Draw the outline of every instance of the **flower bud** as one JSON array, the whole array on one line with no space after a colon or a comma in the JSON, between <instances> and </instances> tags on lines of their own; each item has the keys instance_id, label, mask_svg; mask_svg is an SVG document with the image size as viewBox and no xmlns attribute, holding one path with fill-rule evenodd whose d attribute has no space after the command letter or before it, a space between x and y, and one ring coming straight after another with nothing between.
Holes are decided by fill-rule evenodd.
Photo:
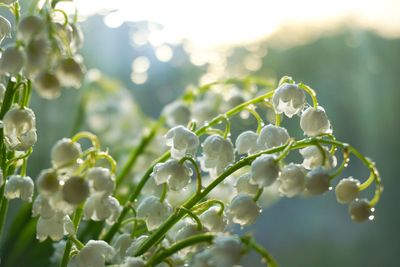
<instances>
[{"instance_id":1,"label":"flower bud","mask_svg":"<svg viewBox=\"0 0 400 267\"><path fill-rule=\"evenodd\" d=\"M67 202L74 205L79 204L85 201L89 195L89 187L88 182L81 177L77 176L73 176L67 180L63 186L62 191L63 195L63 199Z\"/></svg>"},{"instance_id":2,"label":"flower bud","mask_svg":"<svg viewBox=\"0 0 400 267\"><path fill-rule=\"evenodd\" d=\"M157 185L159 185L163 183L168 182L169 188L172 190L177 191L182 189L187 186L191 179L192 171L189 166L185 163L181 164L178 160L171 159L163 163L159 163L154 167L152 175Z\"/></svg>"},{"instance_id":3,"label":"flower bud","mask_svg":"<svg viewBox=\"0 0 400 267\"><path fill-rule=\"evenodd\" d=\"M257 140L257 144L260 149L267 149L283 145L287 143L290 137L286 129L284 128L270 124L268 125L263 127Z\"/></svg>"},{"instance_id":4,"label":"flower bud","mask_svg":"<svg viewBox=\"0 0 400 267\"><path fill-rule=\"evenodd\" d=\"M166 145L171 147L171 157L174 158L179 159L187 155L195 156L199 145L199 141L198 136L184 126L176 126L168 131L165 136L166 140Z\"/></svg>"},{"instance_id":5,"label":"flower bud","mask_svg":"<svg viewBox=\"0 0 400 267\"><path fill-rule=\"evenodd\" d=\"M44 26L44 22L43 21L40 17L32 15L20 19L22 20L19 22L17 35L19 39L21 39L26 42L30 41L33 37L38 35L40 33Z\"/></svg>"},{"instance_id":6,"label":"flower bud","mask_svg":"<svg viewBox=\"0 0 400 267\"><path fill-rule=\"evenodd\" d=\"M52 169L48 169L46 170L42 170L39 175L36 181L37 186L40 193L46 195L50 195L58 191L60 187L60 184L58 179L58 175L56 171Z\"/></svg>"},{"instance_id":7,"label":"flower bud","mask_svg":"<svg viewBox=\"0 0 400 267\"><path fill-rule=\"evenodd\" d=\"M285 83L276 89L272 98L273 105L276 113L278 114L285 113L286 116L290 118L294 115L299 113L302 110L306 103L306 97L304 91L295 84L291 84Z\"/></svg>"},{"instance_id":8,"label":"flower bud","mask_svg":"<svg viewBox=\"0 0 400 267\"><path fill-rule=\"evenodd\" d=\"M231 217L233 222L242 225L248 225L253 224L260 213L261 209L253 199L253 198L247 195L239 194L233 198L229 206L228 212Z\"/></svg>"},{"instance_id":9,"label":"flower bud","mask_svg":"<svg viewBox=\"0 0 400 267\"><path fill-rule=\"evenodd\" d=\"M257 152L258 150L257 144L258 134L252 131L245 131L240 134L237 138L235 144L237 153L240 154L251 154Z\"/></svg>"},{"instance_id":10,"label":"flower bud","mask_svg":"<svg viewBox=\"0 0 400 267\"><path fill-rule=\"evenodd\" d=\"M301 116L300 123L301 129L304 131L305 135L312 136L316 136L321 134L330 133L331 133L331 128L330 121L329 121L324 109L320 106L316 107L317 108L311 107L307 108L302 114Z\"/></svg>"},{"instance_id":11,"label":"flower bud","mask_svg":"<svg viewBox=\"0 0 400 267\"><path fill-rule=\"evenodd\" d=\"M61 93L61 89L59 81L55 75L47 71L43 71L37 75L34 81L35 88L40 97L51 100L59 97Z\"/></svg>"},{"instance_id":12,"label":"flower bud","mask_svg":"<svg viewBox=\"0 0 400 267\"><path fill-rule=\"evenodd\" d=\"M137 209L137 218L145 220L148 230L151 231L159 227L165 220L169 216L172 211L171 206L166 202L160 202L159 198L153 196L149 196L142 200Z\"/></svg>"},{"instance_id":13,"label":"flower bud","mask_svg":"<svg viewBox=\"0 0 400 267\"><path fill-rule=\"evenodd\" d=\"M56 69L56 74L62 86L69 87L77 88L81 87L82 79L83 81L84 73L85 71L83 67L79 62L72 58L67 58L60 61Z\"/></svg>"},{"instance_id":14,"label":"flower bud","mask_svg":"<svg viewBox=\"0 0 400 267\"><path fill-rule=\"evenodd\" d=\"M23 108L15 107L6 112L3 121L5 140L6 145L9 150L24 151L28 150L30 148L35 144L37 140L35 115L32 110L28 108Z\"/></svg>"},{"instance_id":15,"label":"flower bud","mask_svg":"<svg viewBox=\"0 0 400 267\"><path fill-rule=\"evenodd\" d=\"M341 204L346 204L351 202L355 199L357 198L359 191L360 181L351 177L347 177L349 178L342 179L338 184L335 189L336 197L337 201Z\"/></svg>"},{"instance_id":16,"label":"flower bud","mask_svg":"<svg viewBox=\"0 0 400 267\"><path fill-rule=\"evenodd\" d=\"M60 140L52 147L51 153L51 157L52 163L55 168L65 167L67 166L76 164L76 163L82 152L82 151L81 147L79 143L75 142L68 138L64 138Z\"/></svg>"},{"instance_id":17,"label":"flower bud","mask_svg":"<svg viewBox=\"0 0 400 267\"><path fill-rule=\"evenodd\" d=\"M24 55L21 51L21 50L16 47L10 47L6 49L5 49L2 54L0 60L0 73L8 73L12 75L16 75L23 68L25 59Z\"/></svg>"},{"instance_id":18,"label":"flower bud","mask_svg":"<svg viewBox=\"0 0 400 267\"><path fill-rule=\"evenodd\" d=\"M180 125L186 126L189 122L191 117L191 112L190 110L183 102L179 101L175 101L165 106L162 112L166 119L166 122L168 126L173 127Z\"/></svg>"},{"instance_id":19,"label":"flower bud","mask_svg":"<svg viewBox=\"0 0 400 267\"><path fill-rule=\"evenodd\" d=\"M94 167L89 170L87 174L87 179L92 182L92 187L95 191L99 192L103 192L107 195L110 195L113 191L115 187L115 179L114 175L112 175L109 169L101 167Z\"/></svg>"},{"instance_id":20,"label":"flower bud","mask_svg":"<svg viewBox=\"0 0 400 267\"><path fill-rule=\"evenodd\" d=\"M225 139L218 135L212 135L207 137L205 141L202 144L203 151L203 155L200 160L201 167L203 171L210 172L210 177L215 177L223 173L228 165L233 163L235 158L233 145L229 139Z\"/></svg>"},{"instance_id":21,"label":"flower bud","mask_svg":"<svg viewBox=\"0 0 400 267\"><path fill-rule=\"evenodd\" d=\"M269 186L274 183L279 175L280 171L279 164L274 155L265 154L260 156L253 161L251 165L251 182L260 186L260 187L264 187Z\"/></svg>"},{"instance_id":22,"label":"flower bud","mask_svg":"<svg viewBox=\"0 0 400 267\"><path fill-rule=\"evenodd\" d=\"M25 201L31 202L32 200L33 195L34 191L34 184L31 178L27 176L23 177L19 175L11 175L6 182L4 191L4 195L7 199L11 199L20 198Z\"/></svg>"},{"instance_id":23,"label":"flower bud","mask_svg":"<svg viewBox=\"0 0 400 267\"><path fill-rule=\"evenodd\" d=\"M278 179L280 182L279 192L288 197L292 197L301 193L305 190L306 182L305 178L306 176L306 171L301 165L297 164L290 163L283 168L281 173Z\"/></svg>"},{"instance_id":24,"label":"flower bud","mask_svg":"<svg viewBox=\"0 0 400 267\"><path fill-rule=\"evenodd\" d=\"M7 37L11 37L11 24L5 17L1 16L0 17L0 43Z\"/></svg>"},{"instance_id":25,"label":"flower bud","mask_svg":"<svg viewBox=\"0 0 400 267\"><path fill-rule=\"evenodd\" d=\"M363 222L369 219L373 218L373 211L367 199L355 199L350 203L349 208L349 213L350 215L352 220L356 222Z\"/></svg>"},{"instance_id":26,"label":"flower bud","mask_svg":"<svg viewBox=\"0 0 400 267\"><path fill-rule=\"evenodd\" d=\"M329 190L330 184L330 177L327 171L327 170L324 169L320 167L318 168L313 169L307 173L306 180L306 195L320 195Z\"/></svg>"}]
</instances>

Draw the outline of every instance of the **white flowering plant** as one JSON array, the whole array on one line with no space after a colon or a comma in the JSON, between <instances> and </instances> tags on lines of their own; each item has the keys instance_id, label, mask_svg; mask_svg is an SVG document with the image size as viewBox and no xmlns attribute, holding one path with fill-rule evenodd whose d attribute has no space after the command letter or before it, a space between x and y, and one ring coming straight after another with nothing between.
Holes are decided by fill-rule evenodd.
<instances>
[{"instance_id":1,"label":"white flowering plant","mask_svg":"<svg viewBox=\"0 0 400 267\"><path fill-rule=\"evenodd\" d=\"M350 218L356 222L371 220L382 191L380 176L374 162L349 144L337 140L326 111L319 103L314 89L285 75L276 85L266 79L251 77L219 81L186 90L181 97L165 107L158 121L149 123L135 147L129 147L130 153L127 158L116 161L109 150L102 148L100 137L94 133L83 131L57 141L50 152L49 168L42 170L34 182L27 174L27 165L37 140L35 112L29 107L32 92L49 101L60 96L63 88L80 88L85 74L85 68L79 52L83 37L76 20L57 7L57 1L34 2L29 12L21 15L18 1L0 1L1 6L10 10L15 20L13 24L0 15L0 42L12 37L13 41L1 47L0 68L1 118L0 145L1 180L0 236L5 224L9 201L16 199L32 203L32 214L36 219L36 238L41 241L51 239L56 245L52 262L62 267L204 266L238 266L243 255L252 250L257 251L268 266L279 266L273 257L249 235L239 236L234 231L233 225L248 226L255 222L271 197L315 197L334 189L338 203L347 205ZM350 158L358 159L371 175L363 181L351 177L342 178L344 169L350 164ZM256 123L253 130L249 126L233 140L233 124L252 117ZM304 136L295 137L282 125L282 121L294 121L297 117ZM369 199L361 193L375 185L374 195ZM302 163L289 160L293 152L302 156ZM91 222L100 222L100 232L93 228Z\"/></svg>"}]
</instances>

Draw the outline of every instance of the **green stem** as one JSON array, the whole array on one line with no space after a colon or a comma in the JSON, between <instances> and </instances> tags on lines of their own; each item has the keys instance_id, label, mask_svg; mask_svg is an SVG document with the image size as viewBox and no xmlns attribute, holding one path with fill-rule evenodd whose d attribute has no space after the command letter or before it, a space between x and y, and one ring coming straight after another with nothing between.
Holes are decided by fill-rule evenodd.
<instances>
[{"instance_id":1,"label":"green stem","mask_svg":"<svg viewBox=\"0 0 400 267\"><path fill-rule=\"evenodd\" d=\"M196 161L191 157L186 156L188 157L184 157L178 162L181 164L183 164L184 161L190 161L192 164L195 170L196 175L197 187L196 193L199 194L201 192L202 188L202 178L201 174L200 169Z\"/></svg>"},{"instance_id":2,"label":"green stem","mask_svg":"<svg viewBox=\"0 0 400 267\"><path fill-rule=\"evenodd\" d=\"M76 238L75 235L73 235L68 238L64 251L63 256L60 265L60 267L67 267L70 258L70 254L73 243L74 243L73 238L77 239ZM82 207L80 205L75 212L74 215L73 220L73 224L75 229L75 233L77 233L79 226L79 225L83 211Z\"/></svg>"},{"instance_id":3,"label":"green stem","mask_svg":"<svg viewBox=\"0 0 400 267\"><path fill-rule=\"evenodd\" d=\"M212 234L209 233L205 234L195 235L181 241L175 243L174 245L155 254L149 260L146 266L155 266L163 261L170 256L183 249L199 243L211 243L215 236Z\"/></svg>"},{"instance_id":4,"label":"green stem","mask_svg":"<svg viewBox=\"0 0 400 267\"><path fill-rule=\"evenodd\" d=\"M203 228L203 226L199 217L193 212L189 209L187 209L184 207L180 207L177 209L181 209L186 212L188 216L192 218L196 223L198 227L198 230L202 230Z\"/></svg>"},{"instance_id":5,"label":"green stem","mask_svg":"<svg viewBox=\"0 0 400 267\"><path fill-rule=\"evenodd\" d=\"M257 122L257 128L256 132L258 135L261 131L264 124L264 123L261 117L258 113L254 108L249 108L251 107L245 109L249 112L249 113L253 115Z\"/></svg>"},{"instance_id":6,"label":"green stem","mask_svg":"<svg viewBox=\"0 0 400 267\"><path fill-rule=\"evenodd\" d=\"M208 200L207 200L198 204L192 208L193 211L200 214L209 209L211 206L216 204L220 206L218 213L220 215L222 215L224 211L225 207L223 202L217 199L210 199Z\"/></svg>"},{"instance_id":7,"label":"green stem","mask_svg":"<svg viewBox=\"0 0 400 267\"><path fill-rule=\"evenodd\" d=\"M126 177L129 173L137 161L139 157L146 148L154 138L158 130L163 123L164 122L164 118L163 117L153 126L148 134L144 136L138 146L134 149L132 151L130 155L128 160L122 168L122 171L117 175L116 180L116 186L117 188Z\"/></svg>"},{"instance_id":8,"label":"green stem","mask_svg":"<svg viewBox=\"0 0 400 267\"><path fill-rule=\"evenodd\" d=\"M259 189L253 199L255 203L256 202L257 202L261 196L264 190L264 187L263 187L259 188Z\"/></svg>"},{"instance_id":9,"label":"green stem","mask_svg":"<svg viewBox=\"0 0 400 267\"><path fill-rule=\"evenodd\" d=\"M252 237L245 236L243 237L242 238L242 242L246 244L248 247L253 249L259 254L260 254L267 264L268 267L278 267L278 265L276 261L268 251L262 246L257 243Z\"/></svg>"},{"instance_id":10,"label":"green stem","mask_svg":"<svg viewBox=\"0 0 400 267\"><path fill-rule=\"evenodd\" d=\"M302 83L299 83L299 88L303 89L305 91L311 96L313 104L313 106L315 109L318 105L318 102L315 91L308 86Z\"/></svg>"}]
</instances>

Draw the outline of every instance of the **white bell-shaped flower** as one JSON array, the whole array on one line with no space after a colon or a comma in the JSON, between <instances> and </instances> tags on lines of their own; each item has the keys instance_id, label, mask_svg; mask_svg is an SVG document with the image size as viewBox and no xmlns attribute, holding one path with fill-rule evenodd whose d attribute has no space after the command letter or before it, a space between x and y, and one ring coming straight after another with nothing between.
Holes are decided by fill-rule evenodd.
<instances>
[{"instance_id":1,"label":"white bell-shaped flower","mask_svg":"<svg viewBox=\"0 0 400 267\"><path fill-rule=\"evenodd\" d=\"M302 110L306 103L306 97L304 91L295 84L291 84L285 83L276 89L272 98L273 105L276 113L278 114L285 113L286 116L290 118L294 115L299 113Z\"/></svg>"},{"instance_id":2,"label":"white bell-shaped flower","mask_svg":"<svg viewBox=\"0 0 400 267\"><path fill-rule=\"evenodd\" d=\"M268 154L265 154L260 156L253 161L251 165L251 182L260 186L260 187L264 187L269 186L275 182L278 177L280 172L279 163L276 158L276 156Z\"/></svg>"},{"instance_id":3,"label":"white bell-shaped flower","mask_svg":"<svg viewBox=\"0 0 400 267\"><path fill-rule=\"evenodd\" d=\"M100 240L90 240L84 247L71 261L68 267L105 267L105 262L113 257L114 253L114 249L104 241Z\"/></svg>"},{"instance_id":4,"label":"white bell-shaped flower","mask_svg":"<svg viewBox=\"0 0 400 267\"><path fill-rule=\"evenodd\" d=\"M25 60L24 54L23 53L19 48L15 47L9 47L2 52L0 60L0 73L8 73L12 75L16 75L23 68Z\"/></svg>"},{"instance_id":5,"label":"white bell-shaped flower","mask_svg":"<svg viewBox=\"0 0 400 267\"><path fill-rule=\"evenodd\" d=\"M48 219L54 216L56 212L52 207L48 199L41 195L39 195L36 198L33 203L32 210L32 215L33 217L40 216L45 219Z\"/></svg>"},{"instance_id":6,"label":"white bell-shaped flower","mask_svg":"<svg viewBox=\"0 0 400 267\"><path fill-rule=\"evenodd\" d=\"M307 169L311 169L319 167L323 167L327 169L331 169L335 167L337 162L336 157L331 155L327 147L322 147L323 150L325 155L325 165L324 162L324 156L323 154L317 146L309 146L299 150L300 154L302 155L304 159L302 165Z\"/></svg>"},{"instance_id":7,"label":"white bell-shaped flower","mask_svg":"<svg viewBox=\"0 0 400 267\"><path fill-rule=\"evenodd\" d=\"M230 139L225 139L218 135L212 135L208 136L202 144L203 151L203 155L200 159L201 169L206 172L209 172L211 177L215 177L223 173L228 166L233 163L235 159L234 150L233 146Z\"/></svg>"},{"instance_id":8,"label":"white bell-shaped flower","mask_svg":"<svg viewBox=\"0 0 400 267\"><path fill-rule=\"evenodd\" d=\"M61 93L61 88L60 83L57 77L57 76L50 72L46 71L41 71L36 77L34 81L34 87L39 95L40 97L51 100L59 97Z\"/></svg>"},{"instance_id":9,"label":"white bell-shaped flower","mask_svg":"<svg viewBox=\"0 0 400 267\"><path fill-rule=\"evenodd\" d=\"M67 234L71 235L75 233L74 227L72 222L68 215L65 215L61 213L57 213L48 218L40 217L37 223L37 227L36 236L39 241L43 241L50 237L54 241L58 241L62 239Z\"/></svg>"},{"instance_id":10,"label":"white bell-shaped flower","mask_svg":"<svg viewBox=\"0 0 400 267\"><path fill-rule=\"evenodd\" d=\"M215 207L211 207L211 208L202 213L199 217L202 223L209 231L214 232L223 232L225 229L227 225L227 220L224 214L220 214L219 212L219 208Z\"/></svg>"},{"instance_id":11,"label":"white bell-shaped flower","mask_svg":"<svg viewBox=\"0 0 400 267\"><path fill-rule=\"evenodd\" d=\"M211 266L226 267L236 266L236 264L239 264L242 253L242 244L240 240L237 236L220 235L213 239L213 246L211 247L212 255L209 262L213 264Z\"/></svg>"},{"instance_id":12,"label":"white bell-shaped flower","mask_svg":"<svg viewBox=\"0 0 400 267\"><path fill-rule=\"evenodd\" d=\"M194 235L198 235L199 234L204 233L204 229L200 229L198 225L194 222L190 220L186 220L186 222L177 232L175 238L175 242L181 241Z\"/></svg>"},{"instance_id":13,"label":"white bell-shaped flower","mask_svg":"<svg viewBox=\"0 0 400 267\"><path fill-rule=\"evenodd\" d=\"M26 62L26 71L29 76L32 77L38 73L46 64L47 63L45 63L48 58L50 50L50 46L48 40L44 38L38 38L36 39L32 39L27 45L25 50Z\"/></svg>"},{"instance_id":14,"label":"white bell-shaped flower","mask_svg":"<svg viewBox=\"0 0 400 267\"><path fill-rule=\"evenodd\" d=\"M199 145L199 139L197 135L185 127L183 126L176 126L168 131L165 136L166 140L166 145L171 147L171 157L174 158L179 159L187 155L195 156Z\"/></svg>"},{"instance_id":15,"label":"white bell-shaped flower","mask_svg":"<svg viewBox=\"0 0 400 267\"><path fill-rule=\"evenodd\" d=\"M239 194L233 198L229 206L228 212L231 217L233 222L239 224L243 226L252 224L255 222L261 211L261 209L253 199L252 197L247 195Z\"/></svg>"},{"instance_id":16,"label":"white bell-shaped flower","mask_svg":"<svg viewBox=\"0 0 400 267\"><path fill-rule=\"evenodd\" d=\"M77 89L81 87L81 85L85 72L85 70L83 66L78 60L71 58L67 58L60 61L56 69L56 74L62 86L68 87L72 87Z\"/></svg>"},{"instance_id":17,"label":"white bell-shaped flower","mask_svg":"<svg viewBox=\"0 0 400 267\"><path fill-rule=\"evenodd\" d=\"M37 16L31 15L23 18L21 20L18 25L18 29L17 34L18 38L21 39L26 42L30 41L33 37L37 36L41 32L45 25L45 24L41 18Z\"/></svg>"},{"instance_id":18,"label":"white bell-shaped flower","mask_svg":"<svg viewBox=\"0 0 400 267\"><path fill-rule=\"evenodd\" d=\"M101 221L105 220L111 226L117 219L122 209L118 200L111 196L99 194L94 194L87 199L84 206L84 216L86 220L90 219L96 221Z\"/></svg>"},{"instance_id":19,"label":"white bell-shaped flower","mask_svg":"<svg viewBox=\"0 0 400 267\"><path fill-rule=\"evenodd\" d=\"M240 154L251 154L256 152L259 150L257 144L258 134L252 131L245 131L240 134L237 138L235 144L237 153Z\"/></svg>"},{"instance_id":20,"label":"white bell-shaped flower","mask_svg":"<svg viewBox=\"0 0 400 267\"><path fill-rule=\"evenodd\" d=\"M270 124L268 124L262 128L257 141L257 144L260 149L267 149L283 145L287 143L290 137L286 129L282 127L277 126Z\"/></svg>"},{"instance_id":21,"label":"white bell-shaped flower","mask_svg":"<svg viewBox=\"0 0 400 267\"><path fill-rule=\"evenodd\" d=\"M73 176L66 180L62 188L63 199L70 204L75 205L82 203L86 200L89 195L90 191L88 182L86 180L79 176Z\"/></svg>"},{"instance_id":22,"label":"white bell-shaped flower","mask_svg":"<svg viewBox=\"0 0 400 267\"><path fill-rule=\"evenodd\" d=\"M79 25L77 24L70 24L70 25L72 32L72 40L70 43L71 51L74 53L78 51L83 46L84 36L82 31Z\"/></svg>"},{"instance_id":23,"label":"white bell-shaped flower","mask_svg":"<svg viewBox=\"0 0 400 267\"><path fill-rule=\"evenodd\" d=\"M34 191L34 184L31 178L27 176L13 175L11 176L10 176L6 182L4 191L4 195L7 199L11 199L20 198L25 201L31 202L32 200L33 195Z\"/></svg>"},{"instance_id":24,"label":"white bell-shaped flower","mask_svg":"<svg viewBox=\"0 0 400 267\"><path fill-rule=\"evenodd\" d=\"M4 117L3 122L5 141L6 145L9 150L24 151L29 149L35 144L37 140L35 115L32 110L28 108L23 108L15 107L6 112Z\"/></svg>"},{"instance_id":25,"label":"white bell-shaped flower","mask_svg":"<svg viewBox=\"0 0 400 267\"><path fill-rule=\"evenodd\" d=\"M51 160L54 167L58 169L60 168L73 171L76 167L77 161L79 158L82 151L81 147L79 143L75 142L68 138L63 138L56 143L52 148L51 153Z\"/></svg>"},{"instance_id":26,"label":"white bell-shaped flower","mask_svg":"<svg viewBox=\"0 0 400 267\"><path fill-rule=\"evenodd\" d=\"M41 171L36 181L36 183L38 190L40 194L49 195L56 193L60 188L60 182L58 178L58 175L56 171L52 169L47 169Z\"/></svg>"},{"instance_id":27,"label":"white bell-shaped flower","mask_svg":"<svg viewBox=\"0 0 400 267\"><path fill-rule=\"evenodd\" d=\"M129 248L133 241L133 239L129 233L124 233L117 236L112 243L112 245L115 250L115 254L113 260L113 262L118 263L122 262L125 257L126 257L127 253L127 249Z\"/></svg>"},{"instance_id":28,"label":"white bell-shaped flower","mask_svg":"<svg viewBox=\"0 0 400 267\"><path fill-rule=\"evenodd\" d=\"M165 106L162 112L166 119L166 122L169 127L174 127L180 125L186 126L189 122L191 117L191 112L187 105L186 105L181 101L175 101Z\"/></svg>"},{"instance_id":29,"label":"white bell-shaped flower","mask_svg":"<svg viewBox=\"0 0 400 267\"><path fill-rule=\"evenodd\" d=\"M159 163L154 167L152 175L157 185L167 182L170 189L175 191L180 190L187 186L190 180L192 174L192 170L185 161L182 165L177 159L171 159L163 163Z\"/></svg>"},{"instance_id":30,"label":"white bell-shaped flower","mask_svg":"<svg viewBox=\"0 0 400 267\"><path fill-rule=\"evenodd\" d=\"M251 177L252 177L251 173L246 173L237 178L235 185L236 190L238 194L245 194L251 196L255 196L259 190L260 189L258 185L256 184L251 183Z\"/></svg>"},{"instance_id":31,"label":"white bell-shaped flower","mask_svg":"<svg viewBox=\"0 0 400 267\"><path fill-rule=\"evenodd\" d=\"M137 218L145 220L148 230L151 231L159 227L167 218L171 214L172 210L171 206L165 201L161 202L159 198L153 196L149 196L141 201L137 209Z\"/></svg>"},{"instance_id":32,"label":"white bell-shaped flower","mask_svg":"<svg viewBox=\"0 0 400 267\"><path fill-rule=\"evenodd\" d=\"M146 263L145 262L142 258L138 257L126 257L123 264L119 267L145 267Z\"/></svg>"},{"instance_id":33,"label":"white bell-shaped flower","mask_svg":"<svg viewBox=\"0 0 400 267\"><path fill-rule=\"evenodd\" d=\"M1 16L0 17L0 43L5 39L3 38L11 37L11 24L5 17Z\"/></svg>"},{"instance_id":34,"label":"white bell-shaped flower","mask_svg":"<svg viewBox=\"0 0 400 267\"><path fill-rule=\"evenodd\" d=\"M322 168L323 167L319 167L314 169L313 169L307 173L306 178L306 189L305 193L310 196L315 195L320 195L329 190L330 186L330 176L326 169Z\"/></svg>"},{"instance_id":35,"label":"white bell-shaped flower","mask_svg":"<svg viewBox=\"0 0 400 267\"><path fill-rule=\"evenodd\" d=\"M351 202L358 197L359 191L360 181L351 177L347 177L349 178L342 179L337 185L335 189L336 197L337 201L342 204L346 204Z\"/></svg>"},{"instance_id":36,"label":"white bell-shaped flower","mask_svg":"<svg viewBox=\"0 0 400 267\"><path fill-rule=\"evenodd\" d=\"M107 195L110 195L113 191L115 187L115 178L114 176L109 169L101 167L94 167L89 170L86 176L86 178L90 181L92 189L97 192L102 192Z\"/></svg>"},{"instance_id":37,"label":"white bell-shaped flower","mask_svg":"<svg viewBox=\"0 0 400 267\"><path fill-rule=\"evenodd\" d=\"M365 199L356 199L351 202L348 210L352 220L356 222L363 222L369 219L373 219L373 210L368 200L364 198Z\"/></svg>"},{"instance_id":38,"label":"white bell-shaped flower","mask_svg":"<svg viewBox=\"0 0 400 267\"><path fill-rule=\"evenodd\" d=\"M304 131L305 135L312 136L317 136L317 135L330 133L332 132L330 122L323 107L319 106L315 108L311 107L307 108L301 115L300 124L301 129Z\"/></svg>"},{"instance_id":39,"label":"white bell-shaped flower","mask_svg":"<svg viewBox=\"0 0 400 267\"><path fill-rule=\"evenodd\" d=\"M77 206L68 202L64 199L62 190L60 190L55 193L56 194L51 195L48 199L51 206L55 211L60 212L64 214L71 214L75 211L76 207Z\"/></svg>"},{"instance_id":40,"label":"white bell-shaped flower","mask_svg":"<svg viewBox=\"0 0 400 267\"><path fill-rule=\"evenodd\" d=\"M278 179L280 183L279 190L280 193L288 197L292 197L302 193L305 189L306 183L306 171L302 165L290 163L283 168L280 175Z\"/></svg>"}]
</instances>

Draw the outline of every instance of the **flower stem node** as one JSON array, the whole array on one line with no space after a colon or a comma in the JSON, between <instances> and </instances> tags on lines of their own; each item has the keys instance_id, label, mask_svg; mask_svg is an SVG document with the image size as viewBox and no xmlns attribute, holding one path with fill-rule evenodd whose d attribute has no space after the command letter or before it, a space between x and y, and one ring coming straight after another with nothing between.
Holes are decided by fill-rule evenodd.
<instances>
[{"instance_id":1,"label":"flower stem node","mask_svg":"<svg viewBox=\"0 0 400 267\"><path fill-rule=\"evenodd\" d=\"M309 196L320 195L324 193L329 190L330 184L330 176L327 171L327 170L321 167L320 167L313 169L307 173L306 178L306 187L305 194Z\"/></svg>"},{"instance_id":2,"label":"flower stem node","mask_svg":"<svg viewBox=\"0 0 400 267\"><path fill-rule=\"evenodd\" d=\"M350 203L349 208L349 213L351 217L352 220L356 222L363 222L369 219L372 219L373 213L372 207L370 205L368 200L366 199L355 199Z\"/></svg>"},{"instance_id":3,"label":"flower stem node","mask_svg":"<svg viewBox=\"0 0 400 267\"><path fill-rule=\"evenodd\" d=\"M185 127L183 126L176 126L168 131L165 136L166 140L166 145L171 147L171 157L177 159L181 158L188 155L195 156L199 145L199 139L197 135Z\"/></svg>"},{"instance_id":4,"label":"flower stem node","mask_svg":"<svg viewBox=\"0 0 400 267\"><path fill-rule=\"evenodd\" d=\"M218 135L212 135L208 136L202 144L203 151L203 155L200 159L200 164L203 171L209 172L211 177L215 177L221 174L225 171L226 167L234 162L235 158L233 145L230 139L225 139Z\"/></svg>"},{"instance_id":5,"label":"flower stem node","mask_svg":"<svg viewBox=\"0 0 400 267\"><path fill-rule=\"evenodd\" d=\"M228 213L231 217L233 222L244 226L253 224L255 222L261 211L261 209L253 199L252 197L247 195L239 194L233 198L229 206Z\"/></svg>"},{"instance_id":6,"label":"flower stem node","mask_svg":"<svg viewBox=\"0 0 400 267\"><path fill-rule=\"evenodd\" d=\"M31 202L32 200L33 195L34 191L34 184L31 178L27 176L13 175L8 178L8 179L5 185L4 194L4 195L7 199L11 199L20 198L25 201Z\"/></svg>"},{"instance_id":7,"label":"flower stem node","mask_svg":"<svg viewBox=\"0 0 400 267\"><path fill-rule=\"evenodd\" d=\"M306 171L303 166L298 164L290 163L283 168L281 173L278 179L280 181L279 192L284 195L288 197L293 197L300 194L305 190L306 184Z\"/></svg>"},{"instance_id":8,"label":"flower stem node","mask_svg":"<svg viewBox=\"0 0 400 267\"><path fill-rule=\"evenodd\" d=\"M351 202L357 198L359 193L359 191L360 181L351 177L347 177L349 178L342 179L337 185L335 189L336 197L337 201L341 204L347 204Z\"/></svg>"},{"instance_id":9,"label":"flower stem node","mask_svg":"<svg viewBox=\"0 0 400 267\"><path fill-rule=\"evenodd\" d=\"M73 176L66 180L65 183L62 189L63 199L70 204L75 205L81 204L82 203L88 198L90 191L88 182L81 177L79 176Z\"/></svg>"},{"instance_id":10,"label":"flower stem node","mask_svg":"<svg viewBox=\"0 0 400 267\"><path fill-rule=\"evenodd\" d=\"M271 185L275 182L279 175L280 171L279 164L275 155L265 154L260 156L253 161L251 165L251 174L252 176L250 182L257 185L261 187L266 187Z\"/></svg>"},{"instance_id":11,"label":"flower stem node","mask_svg":"<svg viewBox=\"0 0 400 267\"><path fill-rule=\"evenodd\" d=\"M302 113L300 121L300 126L301 128L307 136L315 136L323 134L327 134L332 132L330 122L323 107L319 106L315 107L310 107L308 108Z\"/></svg>"},{"instance_id":12,"label":"flower stem node","mask_svg":"<svg viewBox=\"0 0 400 267\"><path fill-rule=\"evenodd\" d=\"M6 113L4 117L3 122L5 141L6 145L9 150L25 151L32 147L36 143L37 139L36 128L36 121L34 112L28 108L22 108L15 106Z\"/></svg>"},{"instance_id":13,"label":"flower stem node","mask_svg":"<svg viewBox=\"0 0 400 267\"><path fill-rule=\"evenodd\" d=\"M290 118L294 115L299 113L302 110L306 103L306 97L304 91L295 84L284 83L276 89L272 98L273 105L276 113L278 114L285 113L286 116Z\"/></svg>"}]
</instances>

